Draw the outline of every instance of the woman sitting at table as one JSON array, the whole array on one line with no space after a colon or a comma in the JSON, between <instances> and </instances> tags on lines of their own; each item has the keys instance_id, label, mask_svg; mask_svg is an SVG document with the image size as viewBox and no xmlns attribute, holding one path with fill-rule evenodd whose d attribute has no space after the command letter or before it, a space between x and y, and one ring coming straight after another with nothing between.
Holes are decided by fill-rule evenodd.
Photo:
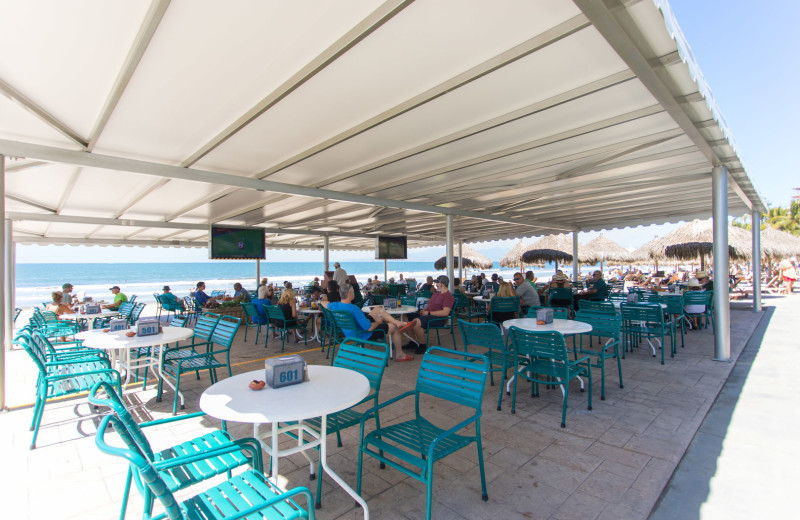
<instances>
[{"instance_id":1,"label":"woman sitting at table","mask_svg":"<svg viewBox=\"0 0 800 520\"><path fill-rule=\"evenodd\" d=\"M59 291L54 291L51 296L53 301L46 306L45 311L53 312L56 316L60 316L63 314L74 314L73 309L67 304L63 302L63 293Z\"/></svg>"},{"instance_id":2,"label":"woman sitting at table","mask_svg":"<svg viewBox=\"0 0 800 520\"><path fill-rule=\"evenodd\" d=\"M496 297L511 298L517 298L518 296L516 292L509 282L503 281L499 283L499 288ZM516 312L511 311L497 312L491 312L491 302L489 308L490 315L493 321L500 322L516 318Z\"/></svg>"},{"instance_id":3,"label":"woman sitting at table","mask_svg":"<svg viewBox=\"0 0 800 520\"><path fill-rule=\"evenodd\" d=\"M195 299L200 309L201 308L211 308L216 307L220 304L214 299L213 299L204 292L206 286L204 282L200 280L196 285Z\"/></svg>"},{"instance_id":4,"label":"woman sitting at table","mask_svg":"<svg viewBox=\"0 0 800 520\"><path fill-rule=\"evenodd\" d=\"M305 319L298 319L297 314L297 304L295 296L295 293L292 288L292 284L288 283L278 302L278 306L281 310L284 316L283 323L276 323L279 325L285 325L287 327L292 327L300 323L304 323ZM297 337L302 339L302 337L296 330Z\"/></svg>"}]
</instances>

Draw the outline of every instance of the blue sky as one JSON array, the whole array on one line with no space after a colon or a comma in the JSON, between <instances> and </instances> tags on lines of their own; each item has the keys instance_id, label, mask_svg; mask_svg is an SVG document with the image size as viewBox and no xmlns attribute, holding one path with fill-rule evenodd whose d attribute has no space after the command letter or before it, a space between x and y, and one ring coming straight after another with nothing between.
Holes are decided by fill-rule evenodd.
<instances>
[{"instance_id":1,"label":"blue sky","mask_svg":"<svg viewBox=\"0 0 800 520\"><path fill-rule=\"evenodd\" d=\"M764 0L757 2L722 0L670 0L673 11L735 139L749 175L756 187L770 205L788 206L800 180L792 155L797 144L800 104L796 100L800 74L796 57L800 47L800 33L794 28L800 16L800 0ZM80 247L60 246L21 246L17 246L17 262L116 262L198 262L207 260L207 250L196 249ZM603 233L625 247L637 247L656 236L673 230L674 224L610 231ZM516 241L476 244L477 249L497 261ZM435 260L444 254L442 247L408 251L411 260ZM268 261L293 261L297 259L297 251L268 251ZM374 255L358 252L336 252L331 255L340 260L370 260ZM322 252L303 252L304 261L322 261ZM580 242L587 242L599 233L581 233Z\"/></svg>"}]
</instances>

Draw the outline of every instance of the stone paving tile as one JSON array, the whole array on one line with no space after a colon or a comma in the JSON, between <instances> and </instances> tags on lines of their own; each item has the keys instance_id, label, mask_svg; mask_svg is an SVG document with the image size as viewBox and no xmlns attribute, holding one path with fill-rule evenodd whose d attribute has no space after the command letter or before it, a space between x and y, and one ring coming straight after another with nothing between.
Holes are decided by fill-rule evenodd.
<instances>
[{"instance_id":1,"label":"stone paving tile","mask_svg":"<svg viewBox=\"0 0 800 520\"><path fill-rule=\"evenodd\" d=\"M481 422L489 502L481 500L478 455L473 445L437 463L434 468L433 517L437 519L646 518L732 367L709 359L714 337L706 330L687 334L685 348L663 366L650 356L647 344L629 354L622 364L625 388L618 388L615 366L609 366L605 400L600 400L599 369L593 371L593 411L586 410L588 394L571 385L565 429L560 428L562 399L561 390L540 388L541 397L531 399L529 383L518 385L516 413L511 415L511 397L503 394L502 411L496 411L500 380L486 387ZM21 517L110 518L118 515L127 465L96 450L93 437L99 421L83 397L47 405L37 449L29 452L31 407L0 415L0 454L19 477L14 484L19 491L7 501ZM365 461L363 490L373 518L418 519L425 514L425 485L391 468L380 470L374 458ZM152 380L145 391L133 383L124 397L139 422L171 416L174 392L165 388L163 401L156 402L156 386ZM153 446L166 446L220 427L220 421L207 417L147 429ZM336 447L335 436L329 438L329 464L355 488L358 451L358 427L342 433L343 447ZM320 520L362 518L361 509L327 476L323 476L323 509L317 511ZM263 369L263 358L280 354L280 343L270 339L266 350L249 339L245 345L240 332L232 350L233 373ZM11 388L9 399L17 406L32 402L35 373L23 351L11 351L7 360L19 388ZM381 390L381 400L387 400L413 387L419 363L389 364ZM307 486L314 492L317 481L309 481L309 464L300 453L280 460L280 482L285 486ZM207 374L188 374L180 381L186 400L185 414L197 411L199 397L209 383ZM456 405L423 401L422 410L441 425L454 424L468 413ZM740 352L758 317L749 311L731 316L737 332L732 339L732 352ZM406 399L381 411L381 424L389 424L413 418L414 399ZM61 511L46 511L42 496L66 497L72 495L91 496L90 509L76 503ZM309 363L329 363L319 350L290 342L283 353L301 352ZM237 438L253 436L252 425L228 423L228 431ZM141 515L141 498L133 491L128 509L129 519ZM450 336L442 336L445 346L452 345Z\"/></svg>"}]
</instances>

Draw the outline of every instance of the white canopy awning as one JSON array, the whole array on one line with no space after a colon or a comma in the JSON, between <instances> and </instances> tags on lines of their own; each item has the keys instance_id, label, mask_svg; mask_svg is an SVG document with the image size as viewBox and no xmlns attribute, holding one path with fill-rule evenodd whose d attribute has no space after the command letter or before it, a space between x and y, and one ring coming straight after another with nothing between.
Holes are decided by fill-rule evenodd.
<instances>
[{"instance_id":1,"label":"white canopy awning","mask_svg":"<svg viewBox=\"0 0 800 520\"><path fill-rule=\"evenodd\" d=\"M333 249L372 248L377 234L408 235L410 247L444 243L444 214L453 214L455 240L479 241L670 222L711 216L711 167L728 167L728 212L736 216L766 207L747 175L736 148L664 0L600 2L590 0L486 1L453 0L239 1L158 0L138 2L32 0L1 3L0 113L0 154L6 154L5 216L14 220L14 241L27 243L205 246L210 222L266 227L268 247L321 248L326 234Z\"/></svg>"}]
</instances>

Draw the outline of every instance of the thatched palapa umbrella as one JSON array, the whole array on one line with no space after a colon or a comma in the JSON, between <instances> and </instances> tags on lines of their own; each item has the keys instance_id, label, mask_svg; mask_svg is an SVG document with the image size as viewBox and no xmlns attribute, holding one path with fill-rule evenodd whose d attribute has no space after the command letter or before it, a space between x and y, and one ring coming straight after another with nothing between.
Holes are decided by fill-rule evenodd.
<instances>
[{"instance_id":1,"label":"thatched palapa umbrella","mask_svg":"<svg viewBox=\"0 0 800 520\"><path fill-rule=\"evenodd\" d=\"M463 268L485 269L489 269L493 267L494 262L487 257L465 244L462 246L463 264ZM443 270L447 268L446 256L443 256L434 263L435 270ZM460 264L460 259L458 256L454 256L454 268L458 268Z\"/></svg>"},{"instance_id":2,"label":"thatched palapa umbrella","mask_svg":"<svg viewBox=\"0 0 800 520\"><path fill-rule=\"evenodd\" d=\"M713 249L713 225L711 220L696 220L681 226L662 238L665 248L666 257L686 261L690 261L699 257L701 269L705 268L705 256L711 256ZM751 244L748 233L742 229L728 225L729 258L733 259L747 259L751 254Z\"/></svg>"},{"instance_id":3,"label":"thatched palapa umbrella","mask_svg":"<svg viewBox=\"0 0 800 520\"><path fill-rule=\"evenodd\" d=\"M528 250L532 248L522 240L514 246L500 261L500 266L505 267L515 268L519 267L520 271L523 271L526 264L522 260L522 255Z\"/></svg>"},{"instance_id":4,"label":"thatched palapa umbrella","mask_svg":"<svg viewBox=\"0 0 800 520\"><path fill-rule=\"evenodd\" d=\"M579 260L583 263L593 264L599 262L601 272L605 261L613 262L626 263L630 261L632 257L630 252L612 240L601 234L597 237L581 247L579 254Z\"/></svg>"},{"instance_id":5,"label":"thatched palapa umbrella","mask_svg":"<svg viewBox=\"0 0 800 520\"><path fill-rule=\"evenodd\" d=\"M780 259L800 255L800 238L786 232L770 227L761 230L761 255L773 259Z\"/></svg>"},{"instance_id":6,"label":"thatched palapa umbrella","mask_svg":"<svg viewBox=\"0 0 800 520\"><path fill-rule=\"evenodd\" d=\"M558 264L572 262L573 258L571 253L572 249L572 238L566 234L560 234L556 235L548 235L535 242L530 246L531 248L521 255L521 259L526 264L532 264L550 261L556 263L556 270L558 270Z\"/></svg>"}]
</instances>

